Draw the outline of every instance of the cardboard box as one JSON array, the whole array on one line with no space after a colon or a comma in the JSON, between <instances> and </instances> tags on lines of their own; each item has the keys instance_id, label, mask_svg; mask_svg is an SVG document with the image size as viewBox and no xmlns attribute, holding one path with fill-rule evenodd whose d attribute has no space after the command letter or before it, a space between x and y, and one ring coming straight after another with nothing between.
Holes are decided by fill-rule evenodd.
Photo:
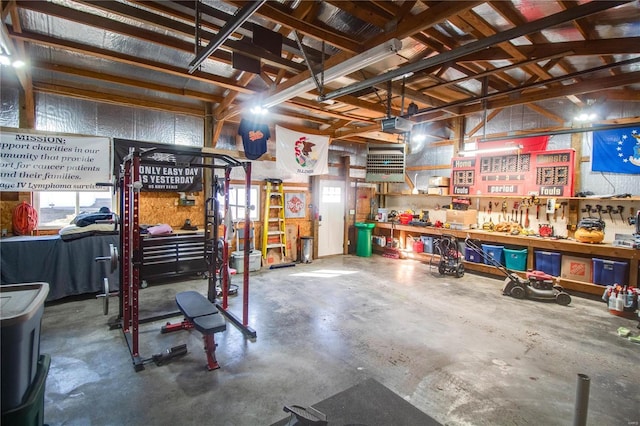
<instances>
[{"instance_id":1,"label":"cardboard box","mask_svg":"<svg viewBox=\"0 0 640 426\"><path fill-rule=\"evenodd\" d=\"M469 229L470 225L477 223L477 209L470 209L466 210L446 210L446 223L452 224L461 225L461 229ZM460 227L456 226L456 230Z\"/></svg>"},{"instance_id":2,"label":"cardboard box","mask_svg":"<svg viewBox=\"0 0 640 426\"><path fill-rule=\"evenodd\" d=\"M432 195L449 195L449 188L447 187L429 187L427 190L427 194Z\"/></svg>"},{"instance_id":3,"label":"cardboard box","mask_svg":"<svg viewBox=\"0 0 640 426\"><path fill-rule=\"evenodd\" d=\"M592 280L592 259L588 258L576 257L563 255L561 263L561 277L567 279L590 283Z\"/></svg>"},{"instance_id":4,"label":"cardboard box","mask_svg":"<svg viewBox=\"0 0 640 426\"><path fill-rule=\"evenodd\" d=\"M439 176L432 176L434 177L429 177L428 186L431 187L449 187L450 183L450 179L449 177Z\"/></svg>"}]
</instances>

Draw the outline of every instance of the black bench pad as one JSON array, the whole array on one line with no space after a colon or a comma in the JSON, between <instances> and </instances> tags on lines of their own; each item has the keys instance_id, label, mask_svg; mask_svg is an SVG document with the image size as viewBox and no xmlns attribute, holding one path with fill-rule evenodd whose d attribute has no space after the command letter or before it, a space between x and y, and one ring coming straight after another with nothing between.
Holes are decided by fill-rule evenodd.
<instances>
[{"instance_id":1,"label":"black bench pad","mask_svg":"<svg viewBox=\"0 0 640 426\"><path fill-rule=\"evenodd\" d=\"M186 292L181 292L176 295L176 303L182 313L191 320L200 317L218 313L217 308L204 296L198 292L194 291L184 291Z\"/></svg>"},{"instance_id":2,"label":"black bench pad","mask_svg":"<svg viewBox=\"0 0 640 426\"><path fill-rule=\"evenodd\" d=\"M196 329L197 330L204 335L215 334L213 333L221 332L226 330L226 324L224 318L221 314L215 314L211 315L208 315L195 318L192 321Z\"/></svg>"}]
</instances>

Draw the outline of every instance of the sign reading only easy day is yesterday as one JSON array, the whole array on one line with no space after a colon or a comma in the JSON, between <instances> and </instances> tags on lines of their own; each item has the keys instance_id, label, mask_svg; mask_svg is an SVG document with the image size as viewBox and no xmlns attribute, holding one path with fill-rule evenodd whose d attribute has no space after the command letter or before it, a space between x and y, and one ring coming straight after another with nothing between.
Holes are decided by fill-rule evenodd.
<instances>
[{"instance_id":1,"label":"sign reading only easy day is yesterday","mask_svg":"<svg viewBox=\"0 0 640 426\"><path fill-rule=\"evenodd\" d=\"M3 132L0 136L0 190L28 192L37 191L94 191L104 189L95 185L99 182L109 182L111 177L109 138L99 137L62 136L54 134L38 133L23 133Z\"/></svg>"}]
</instances>

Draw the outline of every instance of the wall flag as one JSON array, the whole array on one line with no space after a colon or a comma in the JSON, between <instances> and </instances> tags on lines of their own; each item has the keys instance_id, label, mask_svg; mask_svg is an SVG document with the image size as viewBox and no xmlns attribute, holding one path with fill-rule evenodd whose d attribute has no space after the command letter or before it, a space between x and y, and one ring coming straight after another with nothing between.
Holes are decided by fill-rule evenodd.
<instances>
[{"instance_id":1,"label":"wall flag","mask_svg":"<svg viewBox=\"0 0 640 426\"><path fill-rule=\"evenodd\" d=\"M593 131L592 171L597 171L628 174L640 174L640 124L630 127L609 130Z\"/></svg>"},{"instance_id":2,"label":"wall flag","mask_svg":"<svg viewBox=\"0 0 640 426\"><path fill-rule=\"evenodd\" d=\"M303 133L290 130L280 126L276 126L276 166L297 174L312 175L328 174L328 159L329 137L319 135Z\"/></svg>"}]
</instances>

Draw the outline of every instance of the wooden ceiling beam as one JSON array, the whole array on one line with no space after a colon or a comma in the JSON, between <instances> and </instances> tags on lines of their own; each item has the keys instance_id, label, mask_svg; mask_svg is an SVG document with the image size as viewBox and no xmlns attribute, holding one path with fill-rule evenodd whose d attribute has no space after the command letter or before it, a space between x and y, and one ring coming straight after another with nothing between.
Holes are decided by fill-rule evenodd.
<instances>
[{"instance_id":1,"label":"wooden ceiling beam","mask_svg":"<svg viewBox=\"0 0 640 426\"><path fill-rule=\"evenodd\" d=\"M565 52L573 52L571 56L611 55L620 54L636 54L640 53L640 37L629 37L625 38L619 38L581 41L559 42L532 45L518 46L519 51L528 58L535 58L553 56ZM513 57L500 49L496 47L491 47L482 51L467 55L457 60L459 62L468 62L513 59Z\"/></svg>"},{"instance_id":2,"label":"wooden ceiling beam","mask_svg":"<svg viewBox=\"0 0 640 426\"><path fill-rule=\"evenodd\" d=\"M176 67L130 55L99 48L92 46L66 40L57 39L43 35L34 33L26 32L19 33L11 32L10 35L12 39L27 42L38 45L56 48L116 62L131 65L144 69L156 71L222 87L233 90L237 90L243 93L254 94L253 90L238 86L236 82L232 79L198 71L193 74L188 74L185 68Z\"/></svg>"},{"instance_id":3,"label":"wooden ceiling beam","mask_svg":"<svg viewBox=\"0 0 640 426\"><path fill-rule=\"evenodd\" d=\"M443 1L436 4L419 14L406 16L397 26L395 29L386 32L373 37L365 43L365 50L379 45L392 38L403 39L428 28L447 19L450 15L455 15L483 3L482 1L464 1L460 0L453 2Z\"/></svg>"},{"instance_id":4,"label":"wooden ceiling beam","mask_svg":"<svg viewBox=\"0 0 640 426\"><path fill-rule=\"evenodd\" d=\"M40 82L33 85L36 92L48 93L96 102L131 107L137 107L165 112L169 112L200 117L204 117L204 108L197 108L190 105L183 104L176 102L168 102L165 100L154 100L138 96L132 97L110 93L105 93L98 87L91 89L84 89L56 84Z\"/></svg>"},{"instance_id":5,"label":"wooden ceiling beam","mask_svg":"<svg viewBox=\"0 0 640 426\"><path fill-rule=\"evenodd\" d=\"M535 112L556 122L560 124L564 124L567 120L565 118L558 115L549 110L538 105L534 103L529 103L524 105Z\"/></svg>"},{"instance_id":6,"label":"wooden ceiling beam","mask_svg":"<svg viewBox=\"0 0 640 426\"><path fill-rule=\"evenodd\" d=\"M269 19L274 22L305 35L319 40L323 40L327 43L341 50L353 53L359 53L364 51L362 44L356 41L351 37L336 30L322 27L315 23L308 22L297 18L293 16L293 11L285 6L272 2L266 2L254 13ZM231 0L230 3L238 7L244 6L248 1Z\"/></svg>"},{"instance_id":7,"label":"wooden ceiling beam","mask_svg":"<svg viewBox=\"0 0 640 426\"><path fill-rule=\"evenodd\" d=\"M545 88L517 96L507 96L490 100L486 103L488 109L502 108L510 106L542 101L549 99L581 94L598 92L605 89L610 89L640 83L640 71L636 71L620 75L592 79L565 86L561 86L551 89ZM462 108L462 114L469 114L477 112L483 109L482 105L470 105Z\"/></svg>"},{"instance_id":8,"label":"wooden ceiling beam","mask_svg":"<svg viewBox=\"0 0 640 426\"><path fill-rule=\"evenodd\" d=\"M69 75L84 77L100 81L104 81L126 86L147 89L169 94L176 95L207 102L219 103L223 101L224 97L191 90L172 87L143 80L136 79L113 75L103 72L99 72L46 62L37 61L31 63L31 66L37 69L61 73Z\"/></svg>"},{"instance_id":9,"label":"wooden ceiling beam","mask_svg":"<svg viewBox=\"0 0 640 426\"><path fill-rule=\"evenodd\" d=\"M56 4L30 1L18 0L19 7L33 11L43 13L73 22L84 24L90 21L92 26L111 32L136 39L193 54L194 50L194 41L185 41L179 38L165 35L155 31L129 25L119 21L83 12ZM287 60L248 43L240 41L235 41L228 39L222 45L230 51L236 51L255 58L260 58L264 63L276 68L283 68L289 72L296 73L304 70L304 66L295 62ZM232 60L230 53L222 49L217 49L209 58L230 65ZM172 31L189 36L193 36L187 30L187 26L176 22L170 27ZM97 4L107 11L112 9L108 7L112 2L98 1ZM125 13L119 9L129 7L121 4L116 9L115 5L111 13L118 14ZM169 27L168 19L160 16L156 18L165 25L161 28ZM135 17L144 13L136 8L130 8L137 11ZM145 17L143 22L147 23L153 17Z\"/></svg>"}]
</instances>

